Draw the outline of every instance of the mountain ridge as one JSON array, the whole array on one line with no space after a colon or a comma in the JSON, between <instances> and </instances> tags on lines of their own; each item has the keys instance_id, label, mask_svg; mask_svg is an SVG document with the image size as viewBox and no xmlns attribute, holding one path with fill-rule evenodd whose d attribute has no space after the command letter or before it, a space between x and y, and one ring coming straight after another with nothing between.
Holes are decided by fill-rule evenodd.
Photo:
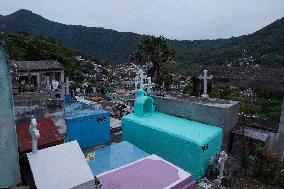
<instances>
[{"instance_id":1,"label":"mountain ridge","mask_svg":"<svg viewBox=\"0 0 284 189\"><path fill-rule=\"evenodd\" d=\"M120 32L110 29L105 29L101 27L90 27L79 25L68 25L48 20L41 16L28 10L22 9L11 14L0 17L0 32L10 33L19 32L25 32L33 36L40 35L53 38L71 48L75 49L84 54L90 56L94 56L106 60L111 63L122 63L128 61L130 53L135 50L140 39L147 35L142 35L131 32ZM251 34L226 39L202 40L168 40L169 45L176 49L177 57L177 64L185 66L195 64L223 65L238 61L238 59L251 56L255 57L262 66L275 67L284 67L284 18L281 18L269 25ZM242 53L246 50L247 54Z\"/></svg>"}]
</instances>

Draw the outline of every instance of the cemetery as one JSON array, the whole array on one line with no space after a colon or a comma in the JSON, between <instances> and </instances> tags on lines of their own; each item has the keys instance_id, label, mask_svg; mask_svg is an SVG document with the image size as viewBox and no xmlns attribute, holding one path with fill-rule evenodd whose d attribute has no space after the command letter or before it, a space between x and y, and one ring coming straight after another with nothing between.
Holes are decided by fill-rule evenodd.
<instances>
[{"instance_id":1,"label":"cemetery","mask_svg":"<svg viewBox=\"0 0 284 189\"><path fill-rule=\"evenodd\" d=\"M135 94L132 104L128 104L129 97L125 92L118 92L114 96L109 92L105 96L87 95L88 82L83 82L80 88L72 88L70 78L64 78L64 70L59 69L61 76L49 78L49 74L42 74L46 78L38 82L43 70L33 71L36 76L37 84L35 91L26 91L22 93L13 94L12 80L10 72L10 64L4 50L0 49L0 96L1 100L0 113L0 188L24 185L31 188L46 189L53 188L57 189L77 188L126 189L141 188L158 189L162 188L173 189L218 188L224 188L234 183L232 174L239 174L245 170L241 166L245 157L257 157L266 152L263 147L270 149L277 149L275 153L284 155L284 149L283 144L284 112L283 110L278 132L275 133L239 126L240 103L236 101L210 98L208 84L215 76L203 69L198 78L203 82L203 89L200 97L193 97L188 95L160 96L154 92L155 85L150 77L144 75L143 69L136 69L136 76L131 84L135 88L128 94ZM247 164L249 168L262 161L257 159ZM124 106L128 108L129 112L123 113ZM125 102L121 96L128 98ZM60 80L55 82L56 78Z\"/></svg>"}]
</instances>

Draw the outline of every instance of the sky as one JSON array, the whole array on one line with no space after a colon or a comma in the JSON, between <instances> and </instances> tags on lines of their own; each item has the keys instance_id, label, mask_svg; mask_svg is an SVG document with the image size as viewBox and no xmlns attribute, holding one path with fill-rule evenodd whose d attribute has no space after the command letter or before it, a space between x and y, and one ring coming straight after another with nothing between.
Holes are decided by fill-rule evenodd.
<instances>
[{"instance_id":1,"label":"sky","mask_svg":"<svg viewBox=\"0 0 284 189\"><path fill-rule=\"evenodd\" d=\"M30 10L50 20L66 24L82 25L92 27L100 27L117 30L123 32L133 32L141 34L156 35L162 35L170 39L189 40L227 38L234 36L238 36L252 33L284 16L284 0L0 0L0 15L6 15L12 13L20 9L25 9Z\"/></svg>"}]
</instances>

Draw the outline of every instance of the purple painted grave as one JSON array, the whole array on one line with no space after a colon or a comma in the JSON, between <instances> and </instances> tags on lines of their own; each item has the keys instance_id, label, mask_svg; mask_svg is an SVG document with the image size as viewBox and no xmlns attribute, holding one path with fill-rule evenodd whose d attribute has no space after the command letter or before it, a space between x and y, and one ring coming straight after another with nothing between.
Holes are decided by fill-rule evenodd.
<instances>
[{"instance_id":1,"label":"purple painted grave","mask_svg":"<svg viewBox=\"0 0 284 189\"><path fill-rule=\"evenodd\" d=\"M145 158L139 160L133 163L126 165L122 167L102 174L98 176L102 184L102 189L110 189L108 188L117 189L143 189L147 188L152 189L195 189L195 182L192 178L191 174L188 173L168 162L155 155L152 155Z\"/></svg>"}]
</instances>

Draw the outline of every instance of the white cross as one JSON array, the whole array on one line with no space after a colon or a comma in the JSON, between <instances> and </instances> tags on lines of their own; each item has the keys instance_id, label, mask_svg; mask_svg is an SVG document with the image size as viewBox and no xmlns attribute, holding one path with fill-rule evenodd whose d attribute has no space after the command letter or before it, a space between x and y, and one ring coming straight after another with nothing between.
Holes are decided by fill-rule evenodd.
<instances>
[{"instance_id":1,"label":"white cross","mask_svg":"<svg viewBox=\"0 0 284 189\"><path fill-rule=\"evenodd\" d=\"M204 75L203 76L201 75L198 77L201 81L203 78L204 82L204 90L202 95L201 96L205 98L208 98L209 97L207 91L207 80L210 80L214 77L211 75L209 76L207 75L208 71L206 70L204 70Z\"/></svg>"},{"instance_id":2,"label":"white cross","mask_svg":"<svg viewBox=\"0 0 284 189\"><path fill-rule=\"evenodd\" d=\"M38 150L37 145L38 147L37 142L38 138L39 140L40 135L39 130L37 128L37 122L35 118L34 117L31 121L31 125L29 127L29 133L31 134L32 138L32 153L35 154L36 154Z\"/></svg>"},{"instance_id":3,"label":"white cross","mask_svg":"<svg viewBox=\"0 0 284 189\"><path fill-rule=\"evenodd\" d=\"M70 93L69 87L70 85L69 81L69 77L66 77L66 94L69 95Z\"/></svg>"},{"instance_id":4,"label":"white cross","mask_svg":"<svg viewBox=\"0 0 284 189\"><path fill-rule=\"evenodd\" d=\"M219 157L218 162L220 166L219 170L219 174L218 178L220 179L224 178L224 167L225 163L228 158L228 156L226 152L224 151L222 151L219 155Z\"/></svg>"},{"instance_id":5,"label":"white cross","mask_svg":"<svg viewBox=\"0 0 284 189\"><path fill-rule=\"evenodd\" d=\"M140 81L140 90L143 90L144 88L144 80L148 77L146 76L145 76L143 71L141 68L138 73L139 73Z\"/></svg>"},{"instance_id":6,"label":"white cross","mask_svg":"<svg viewBox=\"0 0 284 189\"><path fill-rule=\"evenodd\" d=\"M137 90L138 86L138 82L140 86L139 87L140 90L144 90L144 80L148 78L147 77L146 74L145 76L143 71L141 68L137 73L137 75L134 80L136 81L134 81L135 85L135 89Z\"/></svg>"}]
</instances>

